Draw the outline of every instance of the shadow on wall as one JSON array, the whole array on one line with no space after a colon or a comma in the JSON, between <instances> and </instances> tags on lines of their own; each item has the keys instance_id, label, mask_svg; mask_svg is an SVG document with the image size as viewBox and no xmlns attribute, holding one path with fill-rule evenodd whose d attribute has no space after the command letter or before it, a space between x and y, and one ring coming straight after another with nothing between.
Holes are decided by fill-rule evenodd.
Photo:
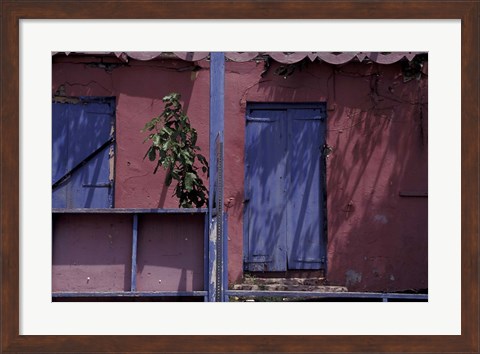
<instances>
[{"instance_id":1,"label":"shadow on wall","mask_svg":"<svg viewBox=\"0 0 480 354\"><path fill-rule=\"evenodd\" d=\"M193 127L199 131L199 144L202 148L202 153L208 156L208 115L197 108L199 102L208 108L208 92L195 95L195 102L192 102L193 91L198 80L204 80L208 75L208 71L203 72L195 64L173 60L169 61L137 63L130 67L118 69L116 82L121 88L118 106L118 125L121 126L117 166L118 187L115 192L118 205L125 207L151 207L160 208L179 207L176 199L171 197L174 193L174 186L166 187L164 183L166 174L162 167L153 175L155 163L142 159L148 148L147 143L141 144L148 133L140 133L146 122L159 115L164 109L163 97L173 92L181 93L181 100L184 110L190 118ZM205 120L206 126L198 124Z\"/></svg>"},{"instance_id":2,"label":"shadow on wall","mask_svg":"<svg viewBox=\"0 0 480 354\"><path fill-rule=\"evenodd\" d=\"M63 96L77 97L82 96L116 96L117 101L121 93L129 97L148 98L149 104L153 104L171 92L182 92L183 98L186 102L190 101L196 74L203 69L194 63L177 60L164 60L146 61L130 60L126 63L117 58L109 58L109 63L105 63L103 58L97 57L78 58L57 54L52 58L53 64L53 72L52 91ZM188 109L188 103L185 108Z\"/></svg>"},{"instance_id":3,"label":"shadow on wall","mask_svg":"<svg viewBox=\"0 0 480 354\"><path fill-rule=\"evenodd\" d=\"M205 216L201 214L196 215L153 215L140 215L139 220L139 234L137 263L137 290L142 291L181 291L204 290L204 222Z\"/></svg>"},{"instance_id":4,"label":"shadow on wall","mask_svg":"<svg viewBox=\"0 0 480 354\"><path fill-rule=\"evenodd\" d=\"M106 207L110 202L110 190L106 188L101 189L84 187L87 185L95 185L109 183L111 176L110 166L109 162L111 145L109 142L112 137L114 122L114 98L102 98L80 99L71 99L53 103L52 112L52 172L53 208L77 208Z\"/></svg>"},{"instance_id":5,"label":"shadow on wall","mask_svg":"<svg viewBox=\"0 0 480 354\"><path fill-rule=\"evenodd\" d=\"M311 102L326 101L329 108L327 122L327 143L332 150L327 160L328 238L328 279L332 284L347 285L352 290L398 291L412 289L426 289L428 285L428 246L427 211L428 169L427 75L423 73L421 79L404 82L401 63L386 65L352 63L342 66L333 66L323 63L316 63L286 79L273 74L274 67L246 97L265 97L265 102ZM266 182L274 175L276 166L282 163L282 156L273 156L269 168L259 166L258 172ZM280 216L284 211L280 208L265 221L275 231L281 223ZM272 195L261 195L265 202L272 199ZM253 225L259 222L260 215L252 218ZM275 244L275 240L267 238L265 242ZM308 166L302 165L301 169L308 172Z\"/></svg>"},{"instance_id":6,"label":"shadow on wall","mask_svg":"<svg viewBox=\"0 0 480 354\"><path fill-rule=\"evenodd\" d=\"M130 291L131 281L132 241L133 215L118 214L114 215L102 214L55 214L53 221L53 234L52 287L53 291ZM137 249L137 291L181 291L204 290L204 214L185 215L176 215L146 214L139 216L139 223Z\"/></svg>"},{"instance_id":7,"label":"shadow on wall","mask_svg":"<svg viewBox=\"0 0 480 354\"><path fill-rule=\"evenodd\" d=\"M332 149L327 165L328 181L328 205L329 257L330 265L329 280L333 283L345 285L351 290L366 290L390 291L428 288L428 257L428 212L427 208L428 170L427 79L405 83L399 81L398 66L380 66L377 73L368 82L370 106L363 108L336 110L331 114L329 123L328 142ZM344 80L342 90L349 84Z\"/></svg>"},{"instance_id":8,"label":"shadow on wall","mask_svg":"<svg viewBox=\"0 0 480 354\"><path fill-rule=\"evenodd\" d=\"M76 215L64 214L54 214L52 225L53 234L52 263L52 291L130 291L132 219L130 215L94 215L82 214Z\"/></svg>"}]
</instances>

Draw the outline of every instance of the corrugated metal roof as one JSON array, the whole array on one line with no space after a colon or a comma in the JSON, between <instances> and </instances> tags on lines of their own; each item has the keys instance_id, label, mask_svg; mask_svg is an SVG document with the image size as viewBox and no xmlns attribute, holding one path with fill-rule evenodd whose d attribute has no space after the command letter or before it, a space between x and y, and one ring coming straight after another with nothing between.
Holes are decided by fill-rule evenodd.
<instances>
[{"instance_id":1,"label":"corrugated metal roof","mask_svg":"<svg viewBox=\"0 0 480 354\"><path fill-rule=\"evenodd\" d=\"M417 54L424 54L427 52L225 52L226 58L232 61L239 62L249 61L262 56L268 56L278 62L285 64L290 64L295 63L307 58L313 61L318 59L331 64L343 64L353 60L362 61L366 59L381 64L391 64L403 59L412 60ZM158 59L173 58L178 58L187 61L197 61L205 59L209 56L210 52L52 52L52 55L62 53L66 55L74 54L87 55L113 55L121 60L126 62L130 59L145 61Z\"/></svg>"}]
</instances>

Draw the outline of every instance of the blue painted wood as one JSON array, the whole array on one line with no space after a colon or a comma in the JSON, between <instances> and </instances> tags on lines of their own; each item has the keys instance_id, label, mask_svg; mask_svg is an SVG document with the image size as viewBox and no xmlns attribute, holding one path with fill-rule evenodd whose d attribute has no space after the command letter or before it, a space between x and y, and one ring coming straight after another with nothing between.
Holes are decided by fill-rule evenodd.
<instances>
[{"instance_id":1,"label":"blue painted wood","mask_svg":"<svg viewBox=\"0 0 480 354\"><path fill-rule=\"evenodd\" d=\"M211 209L213 208L214 200L214 186L216 178L216 165L215 142L219 133L223 138L224 124L224 91L225 81L224 77L225 65L225 57L223 52L212 52L210 56L210 114L209 157L209 207Z\"/></svg>"},{"instance_id":2,"label":"blue painted wood","mask_svg":"<svg viewBox=\"0 0 480 354\"><path fill-rule=\"evenodd\" d=\"M244 217L246 250L245 269L251 271L282 271L286 269L286 207L287 193L285 181L287 159L286 110L254 110L248 110L246 128L245 177L245 184Z\"/></svg>"},{"instance_id":3,"label":"blue painted wood","mask_svg":"<svg viewBox=\"0 0 480 354\"><path fill-rule=\"evenodd\" d=\"M223 295L224 287L224 251L225 223L224 205L223 195L224 191L223 185L224 179L223 163L224 159L223 136L220 132L217 136L215 145L216 165L215 198L215 209L216 213L215 217L217 226L216 233L216 293L215 297L216 301L224 301L224 293Z\"/></svg>"},{"instance_id":4,"label":"blue painted wood","mask_svg":"<svg viewBox=\"0 0 480 354\"><path fill-rule=\"evenodd\" d=\"M217 247L216 238L213 231L213 216L214 202L216 198L215 192L215 182L217 179L217 166L215 146L216 139L219 134L223 140L224 122L224 85L225 57L223 52L210 52L210 106L209 165L209 202L208 206L209 234L209 253L208 276L208 297L209 301L218 301L216 294L217 287L216 282L216 271Z\"/></svg>"},{"instance_id":5,"label":"blue painted wood","mask_svg":"<svg viewBox=\"0 0 480 354\"><path fill-rule=\"evenodd\" d=\"M227 213L223 213L224 232L223 235L223 267L222 271L223 275L222 288L222 292L223 296L222 301L227 302L229 301L229 298L226 292L228 289L228 215Z\"/></svg>"},{"instance_id":6,"label":"blue painted wood","mask_svg":"<svg viewBox=\"0 0 480 354\"><path fill-rule=\"evenodd\" d=\"M55 208L51 210L55 214L119 214L198 214L207 213L209 209L205 208L200 208L196 209L192 208L187 208L153 209L129 208L77 208L67 209L59 208Z\"/></svg>"},{"instance_id":7,"label":"blue painted wood","mask_svg":"<svg viewBox=\"0 0 480 354\"><path fill-rule=\"evenodd\" d=\"M175 291L153 292L135 292L129 291L131 292L53 292L52 295L53 298L57 298L80 297L161 297L184 296L206 296L208 292L204 291Z\"/></svg>"},{"instance_id":8,"label":"blue painted wood","mask_svg":"<svg viewBox=\"0 0 480 354\"><path fill-rule=\"evenodd\" d=\"M52 184L56 183L61 177L67 173L68 169L67 165L68 161L68 117L72 115L72 105L54 103L52 107ZM53 207L66 207L66 188L56 190L53 194Z\"/></svg>"},{"instance_id":9,"label":"blue painted wood","mask_svg":"<svg viewBox=\"0 0 480 354\"><path fill-rule=\"evenodd\" d=\"M326 103L312 102L290 103L271 102L265 103L267 102L248 102L248 109L255 110L263 109L266 110L279 109L277 110L292 109L319 109L322 115L325 115L326 109Z\"/></svg>"},{"instance_id":10,"label":"blue painted wood","mask_svg":"<svg viewBox=\"0 0 480 354\"><path fill-rule=\"evenodd\" d=\"M137 288L136 284L137 282L137 253L138 231L138 214L133 214L133 219L132 242L132 247L131 270L131 292L135 292Z\"/></svg>"},{"instance_id":11,"label":"blue painted wood","mask_svg":"<svg viewBox=\"0 0 480 354\"><path fill-rule=\"evenodd\" d=\"M112 207L111 200L111 191L114 189L110 187L106 188L85 187L84 184L93 184L108 183L110 174L109 157L109 148L105 148L78 170L71 175L71 177L52 191L54 203L54 207L76 208L80 207L87 208L101 208ZM61 191L65 198L60 205L56 204L57 198L57 193Z\"/></svg>"},{"instance_id":12,"label":"blue painted wood","mask_svg":"<svg viewBox=\"0 0 480 354\"><path fill-rule=\"evenodd\" d=\"M324 105L317 103L315 110L313 104L252 104L247 107L245 166L244 250L245 271L284 271L288 269L320 269L325 268L326 239L324 229L324 204L323 159L322 152L325 139L325 126L326 110Z\"/></svg>"},{"instance_id":13,"label":"blue painted wood","mask_svg":"<svg viewBox=\"0 0 480 354\"><path fill-rule=\"evenodd\" d=\"M288 173L286 177L288 194L286 205L287 231L287 259L288 269L322 269L326 258L326 242L324 232L324 226L323 183L321 167L323 145L325 144L325 120L319 109L289 109L287 119L288 124L287 128L289 136L288 159Z\"/></svg>"},{"instance_id":14,"label":"blue painted wood","mask_svg":"<svg viewBox=\"0 0 480 354\"><path fill-rule=\"evenodd\" d=\"M216 218L211 219L209 218L210 223L209 224L209 239L208 256L209 260L208 265L208 290L209 302L216 302L217 300L216 294L217 288L217 263L217 257L216 238L217 234L216 230L217 226Z\"/></svg>"},{"instance_id":15,"label":"blue painted wood","mask_svg":"<svg viewBox=\"0 0 480 354\"><path fill-rule=\"evenodd\" d=\"M210 228L209 221L209 217L208 213L209 212L205 213L204 224L204 276L204 288L205 290L209 289L209 226Z\"/></svg>"},{"instance_id":16,"label":"blue painted wood","mask_svg":"<svg viewBox=\"0 0 480 354\"><path fill-rule=\"evenodd\" d=\"M54 183L52 185L52 190L57 189L59 185L63 184L66 180L70 178L75 172L83 167L93 158L103 151L108 147L114 142L114 138L112 137L106 141L98 148L90 153L86 158L75 165L70 169ZM111 183L101 183L99 184L84 184L83 187L110 187Z\"/></svg>"},{"instance_id":17,"label":"blue painted wood","mask_svg":"<svg viewBox=\"0 0 480 354\"><path fill-rule=\"evenodd\" d=\"M229 296L244 296L267 297L276 296L288 298L303 297L332 298L346 298L369 299L388 299L421 300L428 300L428 294L412 294L390 293L380 293L358 292L332 292L298 291L261 291L239 290L229 290L225 292Z\"/></svg>"},{"instance_id":18,"label":"blue painted wood","mask_svg":"<svg viewBox=\"0 0 480 354\"><path fill-rule=\"evenodd\" d=\"M110 144L104 144L110 140L113 133L114 119L114 98L108 99L103 98L98 100L91 98L87 99L80 99L78 103L53 103L52 132L52 184L58 183L63 176L68 176L69 171L75 170L68 179L63 180L52 192L53 208L98 208L113 207L113 186L110 180L110 165L109 161L110 149ZM82 165L86 158L90 159ZM78 165L82 168L75 169Z\"/></svg>"},{"instance_id":19,"label":"blue painted wood","mask_svg":"<svg viewBox=\"0 0 480 354\"><path fill-rule=\"evenodd\" d=\"M418 300L428 300L428 294L410 294L388 293L349 292L328 292L288 291L258 291L236 290L227 290L225 293L229 296L246 296L265 297L278 296L287 298L304 297L330 298L377 299ZM166 291L162 292L52 292L52 298L85 297L143 297L198 296L203 296L207 299L207 291Z\"/></svg>"}]
</instances>

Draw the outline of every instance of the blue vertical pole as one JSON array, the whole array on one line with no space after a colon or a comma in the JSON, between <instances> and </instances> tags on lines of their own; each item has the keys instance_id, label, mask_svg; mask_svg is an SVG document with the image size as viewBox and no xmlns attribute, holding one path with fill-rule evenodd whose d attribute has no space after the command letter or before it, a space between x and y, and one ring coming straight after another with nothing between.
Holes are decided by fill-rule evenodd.
<instances>
[{"instance_id":1,"label":"blue vertical pole","mask_svg":"<svg viewBox=\"0 0 480 354\"><path fill-rule=\"evenodd\" d=\"M208 277L209 281L208 296L208 301L222 301L216 298L217 278L216 269L217 250L216 233L213 229L213 209L215 198L216 164L216 153L215 144L218 133L223 137L224 125L224 79L225 57L223 52L210 52L210 113L209 158L209 199L208 210L209 232L209 258Z\"/></svg>"},{"instance_id":2,"label":"blue vertical pole","mask_svg":"<svg viewBox=\"0 0 480 354\"><path fill-rule=\"evenodd\" d=\"M138 228L138 214L134 213L136 214L133 214L133 223L132 244L132 248L131 269L131 289L129 289L133 292L137 290L136 288L137 264L137 250Z\"/></svg>"},{"instance_id":3,"label":"blue vertical pole","mask_svg":"<svg viewBox=\"0 0 480 354\"><path fill-rule=\"evenodd\" d=\"M203 267L204 271L203 270L204 276L204 285L203 290L207 291L207 295L208 294L209 288L209 232L210 230L209 213L207 212L204 217L204 269ZM205 296L204 301L208 301L208 296Z\"/></svg>"},{"instance_id":4,"label":"blue vertical pole","mask_svg":"<svg viewBox=\"0 0 480 354\"><path fill-rule=\"evenodd\" d=\"M216 177L216 159L215 146L217 135L220 133L223 137L224 125L224 78L225 58L223 52L211 52L210 73L210 124L209 147L210 168L209 173L209 212L213 208L214 198L214 185Z\"/></svg>"},{"instance_id":5,"label":"blue vertical pole","mask_svg":"<svg viewBox=\"0 0 480 354\"><path fill-rule=\"evenodd\" d=\"M223 297L223 301L225 302L229 302L229 296L225 294L228 289L228 217L227 213L224 213L223 218L224 216L224 221L223 244L223 260L224 270L223 268L224 273L222 274L223 278L222 289Z\"/></svg>"}]
</instances>

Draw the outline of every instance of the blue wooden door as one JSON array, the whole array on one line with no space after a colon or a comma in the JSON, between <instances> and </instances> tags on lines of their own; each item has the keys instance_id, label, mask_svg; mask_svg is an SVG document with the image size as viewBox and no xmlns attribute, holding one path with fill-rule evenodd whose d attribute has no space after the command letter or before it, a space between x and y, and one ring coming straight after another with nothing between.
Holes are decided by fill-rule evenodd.
<instances>
[{"instance_id":1,"label":"blue wooden door","mask_svg":"<svg viewBox=\"0 0 480 354\"><path fill-rule=\"evenodd\" d=\"M325 269L324 200L324 165L323 148L325 140L325 105L302 105L254 104L247 108L246 139L244 234L244 259L245 269L251 271L282 271L300 269Z\"/></svg>"},{"instance_id":2,"label":"blue wooden door","mask_svg":"<svg viewBox=\"0 0 480 354\"><path fill-rule=\"evenodd\" d=\"M52 109L52 204L53 208L108 208L113 206L113 164L111 159L113 150L114 118L114 98L84 98L67 100L63 102L54 102Z\"/></svg>"}]
</instances>

